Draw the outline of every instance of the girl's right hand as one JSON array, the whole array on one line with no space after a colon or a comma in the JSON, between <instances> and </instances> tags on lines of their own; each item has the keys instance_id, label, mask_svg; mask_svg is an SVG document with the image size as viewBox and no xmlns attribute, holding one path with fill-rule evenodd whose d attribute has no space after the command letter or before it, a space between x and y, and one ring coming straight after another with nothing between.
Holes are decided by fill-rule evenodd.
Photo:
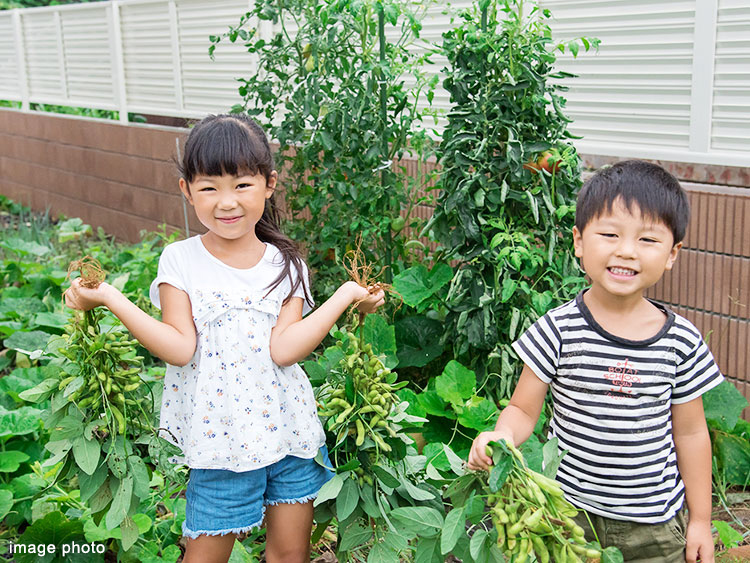
<instances>
[{"instance_id":1,"label":"girl's right hand","mask_svg":"<svg viewBox=\"0 0 750 563\"><path fill-rule=\"evenodd\" d=\"M468 460L468 468L474 470L488 470L492 464L492 458L486 454L486 447L488 443L494 441L498 442L504 440L510 444L515 445L512 434L509 430L503 428L492 431L481 432L473 441Z\"/></svg>"},{"instance_id":2,"label":"girl's right hand","mask_svg":"<svg viewBox=\"0 0 750 563\"><path fill-rule=\"evenodd\" d=\"M106 305L108 297L114 291L118 291L112 286L103 281L96 289L87 288L80 285L80 278L76 278L71 282L71 287L64 292L65 304L72 309L84 310L89 310L99 306Z\"/></svg>"},{"instance_id":3,"label":"girl's right hand","mask_svg":"<svg viewBox=\"0 0 750 563\"><path fill-rule=\"evenodd\" d=\"M358 310L363 313L371 313L375 311L384 304L385 296L385 292L381 289L371 293L372 286L368 288L363 287L353 281L349 281L344 284L351 291L352 299L352 303L355 304Z\"/></svg>"}]
</instances>

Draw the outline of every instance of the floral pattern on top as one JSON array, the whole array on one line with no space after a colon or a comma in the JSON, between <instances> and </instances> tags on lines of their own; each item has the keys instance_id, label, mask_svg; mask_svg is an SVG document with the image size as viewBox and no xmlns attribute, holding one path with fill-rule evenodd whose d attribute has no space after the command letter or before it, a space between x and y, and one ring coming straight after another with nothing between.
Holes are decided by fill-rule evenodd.
<instances>
[{"instance_id":1,"label":"floral pattern on top","mask_svg":"<svg viewBox=\"0 0 750 563\"><path fill-rule=\"evenodd\" d=\"M183 457L174 459L193 468L245 471L270 465L288 455L312 458L324 441L324 433L318 417L312 388L306 375L299 365L284 367L275 364L271 358L269 346L271 333L281 308L281 300L274 294L267 296L260 292L205 290L194 288L189 291L198 338L197 348L191 361L185 366L168 366L162 400L161 423L165 437L182 449Z\"/></svg>"}]
</instances>

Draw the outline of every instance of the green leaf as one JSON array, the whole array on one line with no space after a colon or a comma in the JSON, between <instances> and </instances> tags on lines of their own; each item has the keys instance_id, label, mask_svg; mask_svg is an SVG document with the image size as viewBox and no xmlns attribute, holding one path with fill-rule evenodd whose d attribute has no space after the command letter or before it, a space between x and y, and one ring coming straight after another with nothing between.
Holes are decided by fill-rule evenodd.
<instances>
[{"instance_id":1,"label":"green leaf","mask_svg":"<svg viewBox=\"0 0 750 563\"><path fill-rule=\"evenodd\" d=\"M439 538L423 538L419 537L416 549L414 563L444 563L445 558L441 556Z\"/></svg>"},{"instance_id":2,"label":"green leaf","mask_svg":"<svg viewBox=\"0 0 750 563\"><path fill-rule=\"evenodd\" d=\"M68 313L52 312L45 312L47 311L35 314L33 320L33 325L57 329L62 329L68 322Z\"/></svg>"},{"instance_id":3,"label":"green leaf","mask_svg":"<svg viewBox=\"0 0 750 563\"><path fill-rule=\"evenodd\" d=\"M0 240L0 247L3 247L19 255L31 255L39 257L46 255L51 251L50 247L42 245L32 241L27 241L20 238L8 238L4 240Z\"/></svg>"},{"instance_id":4,"label":"green leaf","mask_svg":"<svg viewBox=\"0 0 750 563\"><path fill-rule=\"evenodd\" d=\"M36 313L48 310L43 302L39 299L35 297L9 297L5 296L6 291L2 293L4 297L0 305L0 318L10 318L21 319L25 322Z\"/></svg>"},{"instance_id":5,"label":"green leaf","mask_svg":"<svg viewBox=\"0 0 750 563\"><path fill-rule=\"evenodd\" d=\"M106 515L106 525L108 529L116 528L121 523L126 516L132 500L133 488L133 479L131 475L127 474L120 481L113 498L111 506Z\"/></svg>"},{"instance_id":6,"label":"green leaf","mask_svg":"<svg viewBox=\"0 0 750 563\"><path fill-rule=\"evenodd\" d=\"M510 455L506 455L494 464L490 472L489 479L489 486L491 491L495 492L501 488L505 482L513 466L513 461Z\"/></svg>"},{"instance_id":7,"label":"green leaf","mask_svg":"<svg viewBox=\"0 0 750 563\"><path fill-rule=\"evenodd\" d=\"M93 496L100 487L108 475L108 468L106 463L102 462L92 475L88 475L84 473L79 474L80 500L85 503Z\"/></svg>"},{"instance_id":8,"label":"green leaf","mask_svg":"<svg viewBox=\"0 0 750 563\"><path fill-rule=\"evenodd\" d=\"M121 539L124 551L127 551L135 544L139 536L139 528L131 517L127 517L120 523Z\"/></svg>"},{"instance_id":9,"label":"green leaf","mask_svg":"<svg viewBox=\"0 0 750 563\"><path fill-rule=\"evenodd\" d=\"M395 321L395 336L398 348L398 368L409 367L423 367L442 354L444 348L440 341L444 330L443 325L439 321L422 316L410 316Z\"/></svg>"},{"instance_id":10,"label":"green leaf","mask_svg":"<svg viewBox=\"0 0 750 563\"><path fill-rule=\"evenodd\" d=\"M493 401L482 397L478 403L471 405L464 409L462 413L458 415L458 421L464 426L481 432L487 430L493 429L498 417L498 410Z\"/></svg>"},{"instance_id":11,"label":"green leaf","mask_svg":"<svg viewBox=\"0 0 750 563\"><path fill-rule=\"evenodd\" d=\"M546 442L542 448L543 458L543 474L549 478L554 479L558 468L566 452L563 452L558 455L558 437L553 437Z\"/></svg>"},{"instance_id":12,"label":"green leaf","mask_svg":"<svg viewBox=\"0 0 750 563\"><path fill-rule=\"evenodd\" d=\"M366 316L364 326L364 333L365 341L371 344L376 355L385 355L384 365L389 368L394 368L398 364L396 343L395 336L395 330L393 326L388 325L387 321L382 316L370 314Z\"/></svg>"},{"instance_id":13,"label":"green leaf","mask_svg":"<svg viewBox=\"0 0 750 563\"><path fill-rule=\"evenodd\" d=\"M59 511L53 511L27 528L18 540L18 544L33 545L37 546L53 544L59 546L65 543L80 542L84 540L82 520L78 519L69 520ZM16 563L38 563L42 561L51 561L55 554L48 554L50 558L42 558L34 554L28 553L24 554L15 554Z\"/></svg>"},{"instance_id":14,"label":"green leaf","mask_svg":"<svg viewBox=\"0 0 750 563\"><path fill-rule=\"evenodd\" d=\"M41 427L41 419L42 411L28 406L21 407L10 411L0 406L0 438L11 436L18 436L32 433L38 431Z\"/></svg>"},{"instance_id":15,"label":"green leaf","mask_svg":"<svg viewBox=\"0 0 750 563\"><path fill-rule=\"evenodd\" d=\"M21 464L29 460L30 456L24 452L13 450L0 452L0 472L13 472L17 471Z\"/></svg>"},{"instance_id":16,"label":"green leaf","mask_svg":"<svg viewBox=\"0 0 750 563\"><path fill-rule=\"evenodd\" d=\"M443 400L435 390L427 390L417 395L417 400L420 407L428 414L452 418L455 418L455 414Z\"/></svg>"},{"instance_id":17,"label":"green leaf","mask_svg":"<svg viewBox=\"0 0 750 563\"><path fill-rule=\"evenodd\" d=\"M95 440L88 440L82 435L73 440L73 446L72 446L74 458L79 468L87 475L93 475L98 466L100 455L100 444Z\"/></svg>"},{"instance_id":18,"label":"green leaf","mask_svg":"<svg viewBox=\"0 0 750 563\"><path fill-rule=\"evenodd\" d=\"M739 419L743 410L749 404L746 398L737 390L733 384L726 380L704 394L702 398L705 415L707 422L717 428L726 432L731 432Z\"/></svg>"},{"instance_id":19,"label":"green leaf","mask_svg":"<svg viewBox=\"0 0 750 563\"><path fill-rule=\"evenodd\" d=\"M4 341L4 347L21 352L28 355L32 354L35 350L43 350L46 348L50 335L45 332L37 330L21 331L15 332Z\"/></svg>"},{"instance_id":20,"label":"green leaf","mask_svg":"<svg viewBox=\"0 0 750 563\"><path fill-rule=\"evenodd\" d=\"M618 548L614 547L609 547L603 550L602 557L602 563L624 563L624 559L622 554Z\"/></svg>"},{"instance_id":21,"label":"green leaf","mask_svg":"<svg viewBox=\"0 0 750 563\"><path fill-rule=\"evenodd\" d=\"M479 560L481 555L485 552L485 544L488 537L488 531L481 529L477 529L474 533L470 541L470 553L472 557L475 561Z\"/></svg>"},{"instance_id":22,"label":"green leaf","mask_svg":"<svg viewBox=\"0 0 750 563\"><path fill-rule=\"evenodd\" d=\"M373 535L372 527L363 526L360 522L355 521L345 529L341 531L341 540L338 549L342 551L350 551L362 545L371 539Z\"/></svg>"},{"instance_id":23,"label":"green leaf","mask_svg":"<svg viewBox=\"0 0 750 563\"><path fill-rule=\"evenodd\" d=\"M730 526L727 522L719 520L713 520L712 523L716 528L721 542L725 548L729 549L737 546L741 542L743 541L743 535L739 532Z\"/></svg>"},{"instance_id":24,"label":"green leaf","mask_svg":"<svg viewBox=\"0 0 750 563\"><path fill-rule=\"evenodd\" d=\"M443 555L447 555L454 547L459 539L465 532L465 520L463 508L454 507L446 516L444 525L441 537L440 550Z\"/></svg>"},{"instance_id":25,"label":"green leaf","mask_svg":"<svg viewBox=\"0 0 750 563\"><path fill-rule=\"evenodd\" d=\"M476 386L476 376L474 372L465 367L455 360L451 360L444 369L442 374L435 379L435 388L438 395L446 401L456 405L460 405L473 394Z\"/></svg>"},{"instance_id":26,"label":"green leaf","mask_svg":"<svg viewBox=\"0 0 750 563\"><path fill-rule=\"evenodd\" d=\"M57 388L59 384L59 378L48 378L32 388L19 393L19 397L25 401L33 403L38 403L48 398Z\"/></svg>"},{"instance_id":27,"label":"green leaf","mask_svg":"<svg viewBox=\"0 0 750 563\"><path fill-rule=\"evenodd\" d=\"M235 539L234 545L228 561L227 563L256 563L257 560L254 558L242 544L242 543Z\"/></svg>"},{"instance_id":28,"label":"green leaf","mask_svg":"<svg viewBox=\"0 0 750 563\"><path fill-rule=\"evenodd\" d=\"M39 366L28 368L16 368L9 374L0 379L0 392L4 392L10 395L14 401L22 402L18 394L37 385L47 378L59 378L59 368L51 366Z\"/></svg>"},{"instance_id":29,"label":"green leaf","mask_svg":"<svg viewBox=\"0 0 750 563\"><path fill-rule=\"evenodd\" d=\"M321 487L314 502L314 506L317 506L328 500L335 499L339 495L345 480L350 474L349 472L341 474L336 474Z\"/></svg>"},{"instance_id":30,"label":"green leaf","mask_svg":"<svg viewBox=\"0 0 750 563\"><path fill-rule=\"evenodd\" d=\"M10 490L0 489L0 520L4 519L5 517L12 508L14 503L13 493Z\"/></svg>"},{"instance_id":31,"label":"green leaf","mask_svg":"<svg viewBox=\"0 0 750 563\"><path fill-rule=\"evenodd\" d=\"M390 468L379 465L375 465L371 468L375 474L380 481L387 486L394 489L400 486L400 480L395 476Z\"/></svg>"},{"instance_id":32,"label":"green leaf","mask_svg":"<svg viewBox=\"0 0 750 563\"><path fill-rule=\"evenodd\" d=\"M416 501L425 501L432 500L436 497L434 494L428 491L422 489L413 484L410 480L404 480L402 484L405 491L410 497Z\"/></svg>"},{"instance_id":33,"label":"green leaf","mask_svg":"<svg viewBox=\"0 0 750 563\"><path fill-rule=\"evenodd\" d=\"M133 487L133 493L140 499L145 499L150 495L149 477L148 470L142 458L136 455L132 455L127 458L127 462L134 482Z\"/></svg>"},{"instance_id":34,"label":"green leaf","mask_svg":"<svg viewBox=\"0 0 750 563\"><path fill-rule=\"evenodd\" d=\"M367 559L367 563L399 563L398 553L389 548L382 543L377 543L372 548L368 554Z\"/></svg>"},{"instance_id":35,"label":"green leaf","mask_svg":"<svg viewBox=\"0 0 750 563\"><path fill-rule=\"evenodd\" d=\"M713 451L719 461L720 468L726 481L730 484L745 486L750 483L750 442L745 438L729 434L719 431L713 431L711 434Z\"/></svg>"},{"instance_id":36,"label":"green leaf","mask_svg":"<svg viewBox=\"0 0 750 563\"><path fill-rule=\"evenodd\" d=\"M341 521L345 520L354 510L358 503L359 497L359 493L357 481L352 478L347 478L343 484L340 492L336 500L336 515L338 520Z\"/></svg>"},{"instance_id":37,"label":"green leaf","mask_svg":"<svg viewBox=\"0 0 750 563\"><path fill-rule=\"evenodd\" d=\"M394 288L401 296L406 304L412 307L416 307L424 301L433 295L451 280L453 276L453 272L449 265L443 263L439 263L429 272L426 267L420 264L407 269L395 276L393 282Z\"/></svg>"},{"instance_id":38,"label":"green leaf","mask_svg":"<svg viewBox=\"0 0 750 563\"><path fill-rule=\"evenodd\" d=\"M426 506L409 506L405 507L400 507L393 510L388 515L407 529L414 532L419 532L423 530L425 526L430 528L441 529L443 525L443 517L437 509Z\"/></svg>"}]
</instances>

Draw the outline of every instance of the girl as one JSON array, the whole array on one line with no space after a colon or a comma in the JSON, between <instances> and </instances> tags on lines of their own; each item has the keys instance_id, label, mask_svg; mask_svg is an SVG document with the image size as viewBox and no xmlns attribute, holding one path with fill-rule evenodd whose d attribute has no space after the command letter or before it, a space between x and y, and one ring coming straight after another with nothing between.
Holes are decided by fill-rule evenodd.
<instances>
[{"instance_id":1,"label":"girl","mask_svg":"<svg viewBox=\"0 0 750 563\"><path fill-rule=\"evenodd\" d=\"M264 519L267 527L266 562L309 561L309 541L313 516L312 500L332 474L313 459L320 449L327 463L324 436L310 382L297 363L311 353L351 303L367 314L384 303L383 290L371 291L351 281L345 283L317 310L303 318L313 305L307 286L307 269L292 241L281 233L273 197L278 178L268 141L261 127L245 115L209 116L193 128L186 142L179 186L208 232L167 246L160 257L158 275L150 287L151 300L162 312L161 322L149 316L110 285L103 283L96 289L83 288L76 279L64 296L69 307L86 310L101 305L108 307L150 352L167 362L160 426L168 430L165 437L180 447L190 471L183 533L188 539L184 563L227 562L237 534L259 526Z\"/></svg>"}]
</instances>

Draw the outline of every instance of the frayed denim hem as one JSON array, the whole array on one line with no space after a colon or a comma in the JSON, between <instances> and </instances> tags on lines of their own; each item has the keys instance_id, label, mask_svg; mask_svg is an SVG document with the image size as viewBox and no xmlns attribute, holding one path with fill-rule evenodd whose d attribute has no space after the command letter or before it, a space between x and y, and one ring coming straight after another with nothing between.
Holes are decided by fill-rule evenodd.
<instances>
[{"instance_id":1,"label":"frayed denim hem","mask_svg":"<svg viewBox=\"0 0 750 563\"><path fill-rule=\"evenodd\" d=\"M308 502L317 498L318 493L317 493L293 499L288 499L270 500L266 501L266 506L274 506L280 504L293 504L298 503L303 504Z\"/></svg>"},{"instance_id":2,"label":"frayed denim hem","mask_svg":"<svg viewBox=\"0 0 750 563\"><path fill-rule=\"evenodd\" d=\"M265 508L264 506L263 515L259 521L248 526L236 528L217 530L205 530L193 531L187 528L187 527L184 521L182 525L182 536L195 539L202 535L211 536L215 536L231 534L238 534L261 528L265 513Z\"/></svg>"}]
</instances>

